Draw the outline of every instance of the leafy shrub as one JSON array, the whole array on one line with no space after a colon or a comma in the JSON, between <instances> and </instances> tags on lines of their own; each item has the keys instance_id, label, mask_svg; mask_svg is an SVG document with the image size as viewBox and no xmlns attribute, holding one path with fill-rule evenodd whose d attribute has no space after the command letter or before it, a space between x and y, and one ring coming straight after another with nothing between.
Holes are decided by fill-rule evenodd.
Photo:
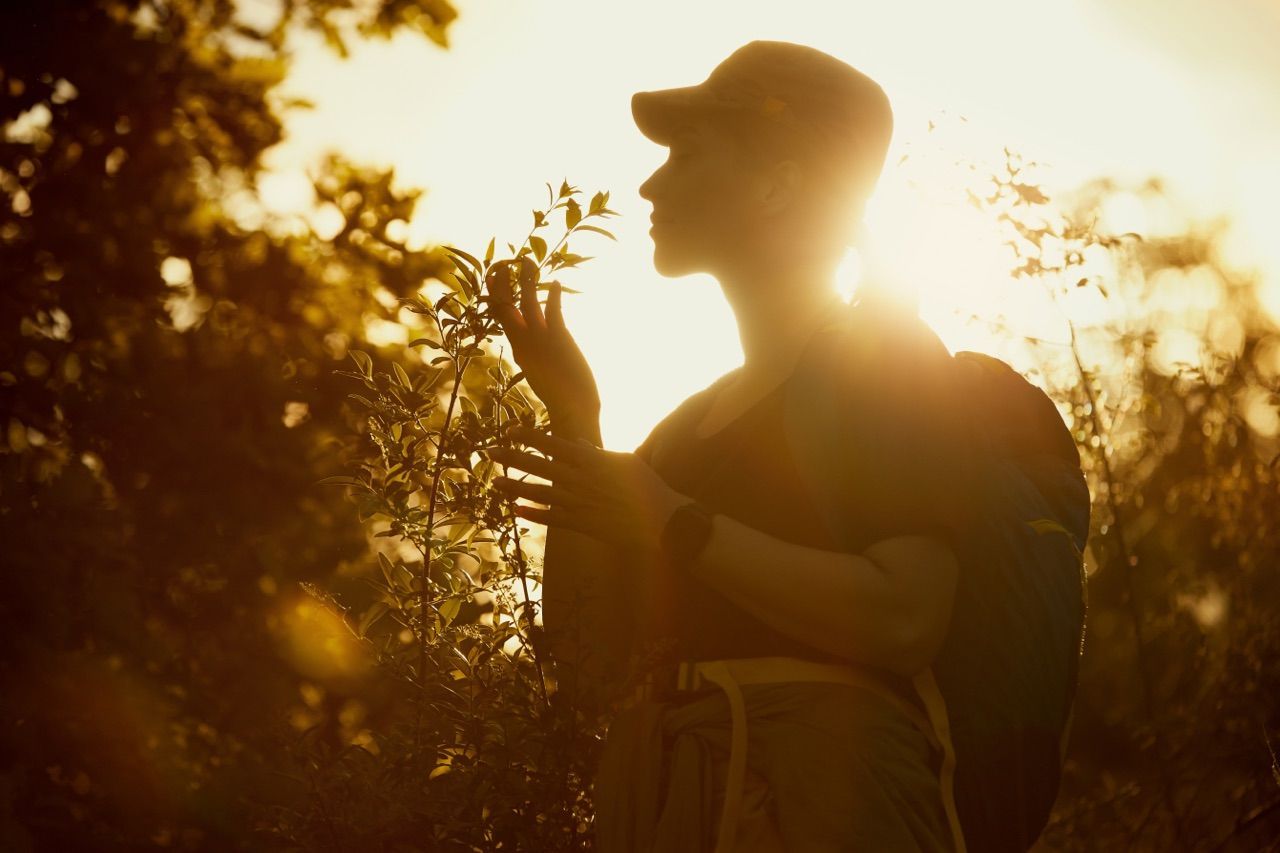
<instances>
[{"instance_id":1,"label":"leafy shrub","mask_svg":"<svg viewBox=\"0 0 1280 853\"><path fill-rule=\"evenodd\" d=\"M574 267L588 258L570 252L568 237L587 230L613 236L589 220L611 216L607 193L597 193L583 212L575 189L564 182L543 211L533 211L534 225L520 247L508 244L511 257L494 261L494 240L480 258L447 246L454 270L441 276L447 287L433 302L418 295L401 299L404 308L430 320L429 334L410 343L424 353L421 369L407 370L397 361L383 369L364 351L351 351L352 369L341 374L364 387L350 396L365 416L363 440L353 447L355 473L322 481L348 489L361 520L386 524L375 536L393 545L378 552L378 574L369 580L373 598L356 621L355 635L369 650L381 676L395 688L397 708L361 743L327 752L311 742L306 765L312 794L305 810L289 812L280 823L290 840L325 849L357 849L396 843L441 850L574 850L588 845L591 811L587 793L602 733L599 714L558 686L554 665L539 648L538 602L530 594L530 583L540 583L539 562L525 552L510 500L490 485L497 465L483 456L487 449L512 444L507 434L513 424L538 427L546 412L487 345L498 329L483 286L495 265L525 263L536 273L524 286L547 290L542 274ZM539 233L563 209L565 233L551 248Z\"/></svg>"}]
</instances>

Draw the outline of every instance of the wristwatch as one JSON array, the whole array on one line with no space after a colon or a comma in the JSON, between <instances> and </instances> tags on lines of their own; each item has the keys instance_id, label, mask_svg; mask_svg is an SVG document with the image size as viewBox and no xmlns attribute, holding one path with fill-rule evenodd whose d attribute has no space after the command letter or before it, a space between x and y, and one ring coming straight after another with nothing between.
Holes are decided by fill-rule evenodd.
<instances>
[{"instance_id":1,"label":"wristwatch","mask_svg":"<svg viewBox=\"0 0 1280 853\"><path fill-rule=\"evenodd\" d=\"M660 550L673 567L684 569L697 558L705 546L711 534L714 511L695 500L679 507L672 513L665 525L660 536Z\"/></svg>"}]
</instances>

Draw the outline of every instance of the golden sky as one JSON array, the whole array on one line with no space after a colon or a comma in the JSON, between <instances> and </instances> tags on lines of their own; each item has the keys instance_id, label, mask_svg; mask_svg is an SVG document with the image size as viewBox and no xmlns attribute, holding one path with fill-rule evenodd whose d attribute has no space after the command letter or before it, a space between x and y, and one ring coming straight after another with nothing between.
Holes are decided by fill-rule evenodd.
<instances>
[{"instance_id":1,"label":"golden sky","mask_svg":"<svg viewBox=\"0 0 1280 853\"><path fill-rule=\"evenodd\" d=\"M666 154L638 132L628 110L633 91L697 84L731 51L756 37L803 42L838 56L881 82L895 107L896 129L888 163L939 139L925 133L928 121L964 115L963 133L945 143L970 157L998 157L1005 144L1048 166L1039 176L1050 192L1105 174L1127 181L1163 176L1184 209L1204 219L1225 212L1237 221L1227 247L1233 264L1262 268L1271 312L1280 318L1280 218L1272 210L1280 194L1280 4L1273 0L1234 0L1213 4L1188 0L903 2L674 2L619 3L596 0L454 0L460 11L447 52L412 34L357 46L344 63L307 35L295 37L296 64L284 89L317 105L288 119L288 139L268 155L267 202L283 212L310 207L305 170L330 148L367 163L395 166L400 184L427 189L409 233L422 245L442 240L477 252L496 233L500 243L524 238L531 209L545 203L545 183L565 178L588 193L609 189L618 244L593 236L573 250L598 257L561 278L585 293L565 296L566 319L596 371L603 402L602 427L606 447L630 450L678 402L742 361L733 318L714 280L704 275L665 280L652 270L647 204L636 190ZM920 289L921 313L952 349L978 349L1014 359L1007 342L963 322L957 314L1025 302L1003 278L1007 263L970 213L913 195L892 167L882 179L867 220L879 237L881 263ZM1179 226L1134 205L1117 204L1108 214L1113 230L1152 233ZM1060 336L1032 299L1009 318L1026 333ZM851 290L857 267L853 266L840 287Z\"/></svg>"}]
</instances>

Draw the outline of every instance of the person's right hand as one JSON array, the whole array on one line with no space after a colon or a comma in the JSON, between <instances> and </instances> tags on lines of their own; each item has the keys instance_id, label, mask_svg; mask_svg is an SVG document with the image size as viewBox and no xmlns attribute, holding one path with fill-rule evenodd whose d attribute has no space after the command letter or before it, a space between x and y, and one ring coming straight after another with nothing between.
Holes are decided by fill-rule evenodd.
<instances>
[{"instance_id":1,"label":"person's right hand","mask_svg":"<svg viewBox=\"0 0 1280 853\"><path fill-rule=\"evenodd\" d=\"M598 423L600 400L597 386L590 366L566 327L561 310L561 290L557 282L549 292L545 318L537 297L537 267L531 258L524 256L519 259L520 306L515 305L512 291L511 262L497 264L486 274L486 285L492 312L511 344L513 357L534 392L544 404L553 425L588 426Z\"/></svg>"}]
</instances>

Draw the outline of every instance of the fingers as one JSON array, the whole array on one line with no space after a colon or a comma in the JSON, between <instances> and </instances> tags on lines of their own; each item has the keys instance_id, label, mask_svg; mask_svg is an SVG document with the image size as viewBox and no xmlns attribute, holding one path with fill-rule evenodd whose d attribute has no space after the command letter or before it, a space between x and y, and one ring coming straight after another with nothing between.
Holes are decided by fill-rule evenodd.
<instances>
[{"instance_id":1,"label":"fingers","mask_svg":"<svg viewBox=\"0 0 1280 853\"><path fill-rule=\"evenodd\" d=\"M548 328L558 331L567 331L562 311L562 290L559 282L553 282L551 291L548 296L546 318Z\"/></svg>"},{"instance_id":2,"label":"fingers","mask_svg":"<svg viewBox=\"0 0 1280 853\"><path fill-rule=\"evenodd\" d=\"M557 462L567 462L573 465L583 467L589 466L596 459L597 455L606 452L585 441L570 441L562 437L542 433L516 426L509 431L512 438L536 448L551 456Z\"/></svg>"},{"instance_id":3,"label":"fingers","mask_svg":"<svg viewBox=\"0 0 1280 853\"><path fill-rule=\"evenodd\" d=\"M541 458L535 455L505 448L492 448L486 451L491 459L509 468L517 468L545 479L554 481L564 475L564 467L551 460Z\"/></svg>"},{"instance_id":4,"label":"fingers","mask_svg":"<svg viewBox=\"0 0 1280 853\"><path fill-rule=\"evenodd\" d=\"M572 492L552 484L533 483L504 477L498 477L493 480L494 485L513 498L522 497L545 505L571 508L580 505L581 501L574 496Z\"/></svg>"},{"instance_id":5,"label":"fingers","mask_svg":"<svg viewBox=\"0 0 1280 853\"><path fill-rule=\"evenodd\" d=\"M504 304L508 305L512 302L511 271L509 264L505 263L498 263L489 269L486 275L486 286L491 298L490 302L495 306Z\"/></svg>"},{"instance_id":6,"label":"fingers","mask_svg":"<svg viewBox=\"0 0 1280 853\"><path fill-rule=\"evenodd\" d=\"M512 504L513 514L546 526L575 530L589 535L592 531L584 524L578 515L555 507L548 509Z\"/></svg>"},{"instance_id":7,"label":"fingers","mask_svg":"<svg viewBox=\"0 0 1280 853\"><path fill-rule=\"evenodd\" d=\"M546 324L541 306L538 301L537 293L538 270L534 261L526 254L519 259L520 267L520 296L521 310L525 324L528 328L534 331L545 330Z\"/></svg>"},{"instance_id":8,"label":"fingers","mask_svg":"<svg viewBox=\"0 0 1280 853\"><path fill-rule=\"evenodd\" d=\"M509 264L501 263L490 269L486 277L486 283L490 298L490 306L502 325L504 332L512 339L520 337L527 327L524 319L514 305L511 281L511 269Z\"/></svg>"}]
</instances>

